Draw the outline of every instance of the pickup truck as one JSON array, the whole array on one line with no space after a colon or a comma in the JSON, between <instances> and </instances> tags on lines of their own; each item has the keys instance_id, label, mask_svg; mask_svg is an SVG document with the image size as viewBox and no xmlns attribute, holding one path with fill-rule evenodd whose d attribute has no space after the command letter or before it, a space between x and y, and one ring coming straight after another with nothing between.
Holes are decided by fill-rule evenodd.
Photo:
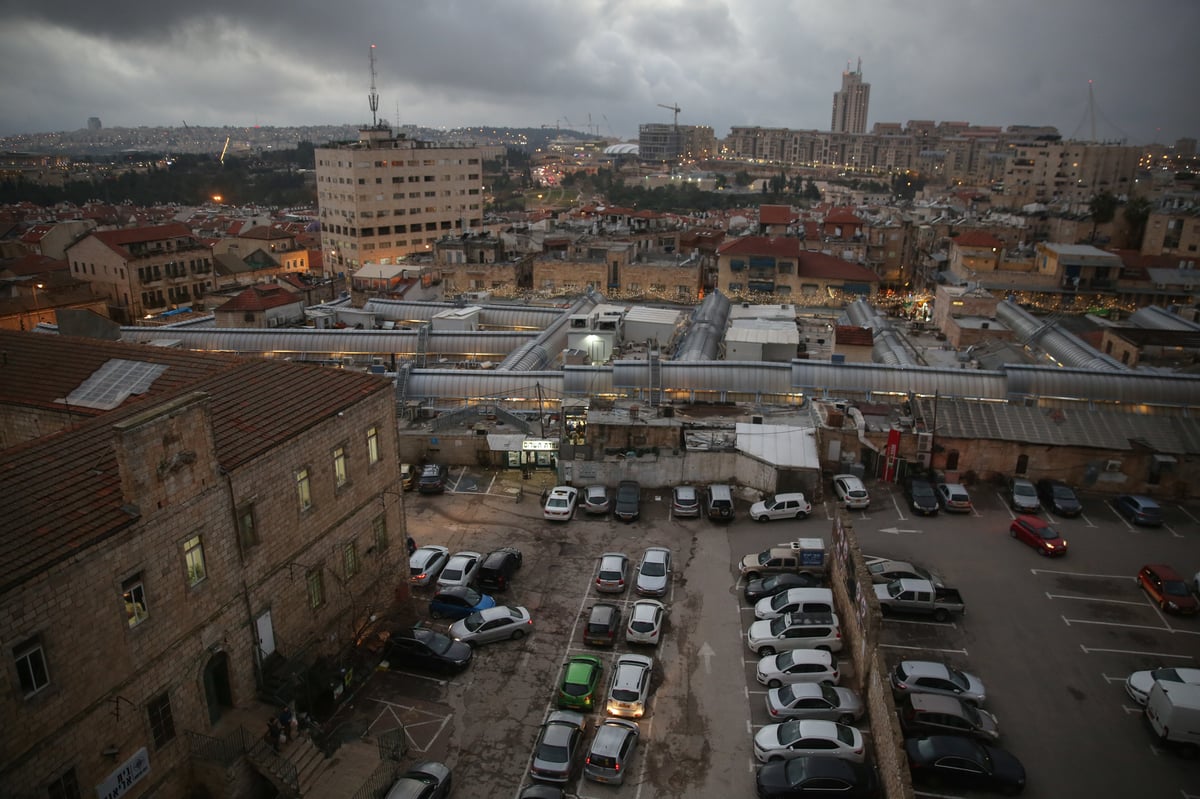
<instances>
[{"instance_id":1,"label":"pickup truck","mask_svg":"<svg viewBox=\"0 0 1200 799\"><path fill-rule=\"evenodd\" d=\"M739 574L751 580L770 574L787 573L806 573L823 578L828 568L828 562L824 540L819 538L805 538L772 547L759 553L746 555L739 565Z\"/></svg>"},{"instance_id":2,"label":"pickup truck","mask_svg":"<svg viewBox=\"0 0 1200 799\"><path fill-rule=\"evenodd\" d=\"M936 622L946 622L952 614L965 614L965 605L958 590L942 586L936 587L927 580L900 578L885 584L875 584L874 588L881 610L885 614L894 612L931 615Z\"/></svg>"}]
</instances>

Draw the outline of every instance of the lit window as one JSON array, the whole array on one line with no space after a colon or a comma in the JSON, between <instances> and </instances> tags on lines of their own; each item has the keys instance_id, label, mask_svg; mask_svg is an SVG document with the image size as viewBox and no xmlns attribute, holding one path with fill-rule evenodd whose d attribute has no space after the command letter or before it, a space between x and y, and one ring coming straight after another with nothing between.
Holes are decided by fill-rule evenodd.
<instances>
[{"instance_id":1,"label":"lit window","mask_svg":"<svg viewBox=\"0 0 1200 799\"><path fill-rule=\"evenodd\" d=\"M321 607L324 603L324 594L322 573L318 570L308 572L307 577L307 585L310 608L315 609Z\"/></svg>"},{"instance_id":2,"label":"lit window","mask_svg":"<svg viewBox=\"0 0 1200 799\"><path fill-rule=\"evenodd\" d=\"M128 625L133 627L140 623L148 617L148 612L145 599L145 591L141 575L139 574L124 581L122 585L122 590Z\"/></svg>"},{"instance_id":3,"label":"lit window","mask_svg":"<svg viewBox=\"0 0 1200 799\"><path fill-rule=\"evenodd\" d=\"M175 738L176 734L171 707L169 693L164 693L151 699L147 706L147 712L152 734L153 741L156 749L160 748Z\"/></svg>"},{"instance_id":4,"label":"lit window","mask_svg":"<svg viewBox=\"0 0 1200 799\"><path fill-rule=\"evenodd\" d=\"M308 470L305 468L296 472L295 479L298 493L298 497L301 511L305 511L312 507L312 502Z\"/></svg>"},{"instance_id":5,"label":"lit window","mask_svg":"<svg viewBox=\"0 0 1200 799\"><path fill-rule=\"evenodd\" d=\"M350 541L343 546L343 559L346 578L350 578L357 574L360 568L356 541Z\"/></svg>"},{"instance_id":6,"label":"lit window","mask_svg":"<svg viewBox=\"0 0 1200 799\"><path fill-rule=\"evenodd\" d=\"M333 451L333 455L335 478L335 485L340 488L346 484L347 480L346 456L344 447L338 447Z\"/></svg>"},{"instance_id":7,"label":"lit window","mask_svg":"<svg viewBox=\"0 0 1200 799\"><path fill-rule=\"evenodd\" d=\"M23 694L27 697L32 696L47 686L49 681L47 664L43 649L39 641L33 639L17 647L13 650L20 686Z\"/></svg>"},{"instance_id":8,"label":"lit window","mask_svg":"<svg viewBox=\"0 0 1200 799\"><path fill-rule=\"evenodd\" d=\"M193 587L206 578L206 568L202 544L200 536L194 536L186 541L184 545L185 560L188 584Z\"/></svg>"},{"instance_id":9,"label":"lit window","mask_svg":"<svg viewBox=\"0 0 1200 799\"><path fill-rule=\"evenodd\" d=\"M378 462L380 458L379 450L378 429L375 427L370 427L367 432L368 463L373 464Z\"/></svg>"}]
</instances>

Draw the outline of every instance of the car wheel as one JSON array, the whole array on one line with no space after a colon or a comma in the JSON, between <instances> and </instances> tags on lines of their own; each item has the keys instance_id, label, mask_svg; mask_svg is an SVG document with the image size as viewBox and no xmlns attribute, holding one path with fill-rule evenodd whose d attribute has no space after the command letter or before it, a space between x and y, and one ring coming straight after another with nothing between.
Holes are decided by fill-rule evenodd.
<instances>
[{"instance_id":1,"label":"car wheel","mask_svg":"<svg viewBox=\"0 0 1200 799\"><path fill-rule=\"evenodd\" d=\"M849 725L853 724L854 720L853 715L849 714L842 714L839 718L839 723L845 725Z\"/></svg>"},{"instance_id":2,"label":"car wheel","mask_svg":"<svg viewBox=\"0 0 1200 799\"><path fill-rule=\"evenodd\" d=\"M432 610L431 608L430 613L430 617L433 619L438 619L442 618L442 614L438 611Z\"/></svg>"},{"instance_id":3,"label":"car wheel","mask_svg":"<svg viewBox=\"0 0 1200 799\"><path fill-rule=\"evenodd\" d=\"M781 687L781 681L776 679L768 680L768 688L772 689Z\"/></svg>"},{"instance_id":4,"label":"car wheel","mask_svg":"<svg viewBox=\"0 0 1200 799\"><path fill-rule=\"evenodd\" d=\"M757 654L761 657L769 656L776 654L776 650L772 647L768 646L764 646L757 650Z\"/></svg>"},{"instance_id":5,"label":"car wheel","mask_svg":"<svg viewBox=\"0 0 1200 799\"><path fill-rule=\"evenodd\" d=\"M777 755L768 757L768 762L781 762L784 758Z\"/></svg>"},{"instance_id":6,"label":"car wheel","mask_svg":"<svg viewBox=\"0 0 1200 799\"><path fill-rule=\"evenodd\" d=\"M755 521L762 522L767 522L770 518L766 515L761 515L755 519Z\"/></svg>"},{"instance_id":7,"label":"car wheel","mask_svg":"<svg viewBox=\"0 0 1200 799\"><path fill-rule=\"evenodd\" d=\"M756 572L750 572L745 575L748 580L755 580L759 579L761 575Z\"/></svg>"},{"instance_id":8,"label":"car wheel","mask_svg":"<svg viewBox=\"0 0 1200 799\"><path fill-rule=\"evenodd\" d=\"M519 640L524 637L524 631L519 629L514 631L511 636L511 640Z\"/></svg>"},{"instance_id":9,"label":"car wheel","mask_svg":"<svg viewBox=\"0 0 1200 799\"><path fill-rule=\"evenodd\" d=\"M935 622L944 623L949 619L949 613L945 608L935 610L933 614L933 618Z\"/></svg>"},{"instance_id":10,"label":"car wheel","mask_svg":"<svg viewBox=\"0 0 1200 799\"><path fill-rule=\"evenodd\" d=\"M795 516L796 519L799 520L807 518L807 513L803 511L798 511Z\"/></svg>"}]
</instances>

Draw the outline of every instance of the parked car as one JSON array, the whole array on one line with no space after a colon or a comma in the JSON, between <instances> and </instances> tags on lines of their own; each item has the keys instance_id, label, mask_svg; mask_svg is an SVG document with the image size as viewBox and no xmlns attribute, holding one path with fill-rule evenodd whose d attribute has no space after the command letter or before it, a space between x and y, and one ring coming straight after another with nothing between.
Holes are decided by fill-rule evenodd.
<instances>
[{"instance_id":1,"label":"parked car","mask_svg":"<svg viewBox=\"0 0 1200 799\"><path fill-rule=\"evenodd\" d=\"M628 558L624 553L607 552L602 554L596 580L596 591L603 593L621 593L625 591L628 572Z\"/></svg>"},{"instance_id":2,"label":"parked car","mask_svg":"<svg viewBox=\"0 0 1200 799\"><path fill-rule=\"evenodd\" d=\"M593 515L604 515L608 513L610 508L610 499L608 487L603 485L591 485L584 488L580 502L585 513Z\"/></svg>"},{"instance_id":3,"label":"parked car","mask_svg":"<svg viewBox=\"0 0 1200 799\"><path fill-rule=\"evenodd\" d=\"M622 610L619 606L609 603L601 602L593 605L584 629L583 639L585 643L597 646L615 646L616 638L621 625Z\"/></svg>"},{"instance_id":4,"label":"parked car","mask_svg":"<svg viewBox=\"0 0 1200 799\"><path fill-rule=\"evenodd\" d=\"M645 713L650 690L653 660L645 656L633 654L623 654L618 657L614 666L607 701L606 711L609 715L633 718L641 718Z\"/></svg>"},{"instance_id":5,"label":"parked car","mask_svg":"<svg viewBox=\"0 0 1200 799\"><path fill-rule=\"evenodd\" d=\"M631 522L639 518L640 486L636 481L624 480L618 484L614 508L614 516L622 521Z\"/></svg>"},{"instance_id":6,"label":"parked car","mask_svg":"<svg viewBox=\"0 0 1200 799\"><path fill-rule=\"evenodd\" d=\"M578 498L578 489L568 486L556 486L548 493L543 509L544 519L556 521L568 521L573 518Z\"/></svg>"},{"instance_id":7,"label":"parked car","mask_svg":"<svg viewBox=\"0 0 1200 799\"><path fill-rule=\"evenodd\" d=\"M597 729L585 759L583 773L585 778L598 782L618 785L623 783L637 748L640 732L638 725L634 722L623 719L607 718L602 721Z\"/></svg>"},{"instance_id":8,"label":"parked car","mask_svg":"<svg viewBox=\"0 0 1200 799\"><path fill-rule=\"evenodd\" d=\"M427 464L423 468L417 483L417 491L422 494L437 494L444 493L446 485L447 467L439 464Z\"/></svg>"},{"instance_id":9,"label":"parked car","mask_svg":"<svg viewBox=\"0 0 1200 799\"><path fill-rule=\"evenodd\" d=\"M662 603L652 599L641 599L633 603L626 629L626 642L632 644L645 644L657 646L661 638L662 630L665 619L665 607Z\"/></svg>"},{"instance_id":10,"label":"parked car","mask_svg":"<svg viewBox=\"0 0 1200 799\"><path fill-rule=\"evenodd\" d=\"M731 521L735 513L735 506L731 487L726 484L711 484L704 495L705 511L708 518L717 521Z\"/></svg>"},{"instance_id":11,"label":"parked car","mask_svg":"<svg viewBox=\"0 0 1200 799\"><path fill-rule=\"evenodd\" d=\"M865 711L860 697L852 689L808 682L788 684L768 690L765 701L768 713L773 719L808 718L836 721L842 724L850 724L862 717Z\"/></svg>"},{"instance_id":12,"label":"parked car","mask_svg":"<svg viewBox=\"0 0 1200 799\"><path fill-rule=\"evenodd\" d=\"M407 491L411 490L415 487L417 478L417 466L407 463L400 464L400 477L402 490Z\"/></svg>"},{"instance_id":13,"label":"parked car","mask_svg":"<svg viewBox=\"0 0 1200 799\"><path fill-rule=\"evenodd\" d=\"M944 587L944 582L941 577L920 566L907 562L872 556L865 556L864 561L874 584L886 584L898 579L919 579L928 581L936 587Z\"/></svg>"},{"instance_id":14,"label":"parked car","mask_svg":"<svg viewBox=\"0 0 1200 799\"><path fill-rule=\"evenodd\" d=\"M822 754L770 762L758 768L756 776L756 794L759 799L797 799L809 797L837 797L841 799L873 799L879 795L879 780L874 766L865 762L861 763L829 755Z\"/></svg>"},{"instance_id":15,"label":"parked car","mask_svg":"<svg viewBox=\"0 0 1200 799\"><path fill-rule=\"evenodd\" d=\"M754 608L756 619L772 619L790 613L830 613L834 612L832 590L824 587L814 588L793 588L758 601Z\"/></svg>"},{"instance_id":16,"label":"parked car","mask_svg":"<svg viewBox=\"0 0 1200 799\"><path fill-rule=\"evenodd\" d=\"M842 504L848 509L856 510L869 508L870 502L870 496L862 480L854 474L838 474L833 477L832 482L835 496L838 502Z\"/></svg>"},{"instance_id":17,"label":"parked car","mask_svg":"<svg viewBox=\"0 0 1200 799\"><path fill-rule=\"evenodd\" d=\"M1048 478L1044 478L1037 481L1036 485L1039 498L1043 507L1061 516L1068 517L1075 517L1080 515L1082 511L1082 505L1073 489L1064 482Z\"/></svg>"},{"instance_id":18,"label":"parked car","mask_svg":"<svg viewBox=\"0 0 1200 799\"><path fill-rule=\"evenodd\" d=\"M689 485L675 486L672 493L672 516L676 518L695 517L700 517L700 498L699 493L695 487Z\"/></svg>"},{"instance_id":19,"label":"parked car","mask_svg":"<svg viewBox=\"0 0 1200 799\"><path fill-rule=\"evenodd\" d=\"M515 547L508 546L497 549L485 556L481 562L475 578L477 586L482 589L490 591L502 591L508 588L514 575L520 568L523 562L523 556L521 551Z\"/></svg>"},{"instance_id":20,"label":"parked car","mask_svg":"<svg viewBox=\"0 0 1200 799\"><path fill-rule=\"evenodd\" d=\"M457 672L466 668L472 660L473 652L469 646L435 630L422 627L393 630L386 638L383 649L383 659L389 669L404 668L445 673Z\"/></svg>"},{"instance_id":21,"label":"parked car","mask_svg":"<svg viewBox=\"0 0 1200 799\"><path fill-rule=\"evenodd\" d=\"M832 653L821 650L796 649L762 657L755 668L758 682L770 688L776 688L786 684L805 683L819 683L829 685L836 685L840 679L837 661Z\"/></svg>"},{"instance_id":22,"label":"parked car","mask_svg":"<svg viewBox=\"0 0 1200 799\"><path fill-rule=\"evenodd\" d=\"M449 634L456 639L473 646L504 640L518 640L533 632L533 623L530 613L525 607L502 605L474 612L455 622L450 627Z\"/></svg>"},{"instance_id":23,"label":"parked car","mask_svg":"<svg viewBox=\"0 0 1200 799\"><path fill-rule=\"evenodd\" d=\"M836 614L789 614L775 619L754 621L747 631L747 643L749 648L761 657L790 649L805 648L836 652L841 650L842 642Z\"/></svg>"},{"instance_id":24,"label":"parked car","mask_svg":"<svg viewBox=\"0 0 1200 799\"><path fill-rule=\"evenodd\" d=\"M802 493L783 493L774 495L753 504L750 509L749 514L752 519L762 522L780 519L804 519L811 513L811 504L807 501Z\"/></svg>"},{"instance_id":25,"label":"parked car","mask_svg":"<svg viewBox=\"0 0 1200 799\"><path fill-rule=\"evenodd\" d=\"M1183 615L1194 615L1200 607L1196 597L1192 594L1182 576L1167 564L1150 564L1142 567L1137 576L1138 583L1145 593L1165 612Z\"/></svg>"},{"instance_id":26,"label":"parked car","mask_svg":"<svg viewBox=\"0 0 1200 799\"><path fill-rule=\"evenodd\" d=\"M1021 793L1025 786L1026 776L1024 768L1015 756L1003 749L962 736L936 735L924 737L907 738L904 743L911 776L915 783L934 783L963 788L992 790L1011 795Z\"/></svg>"},{"instance_id":27,"label":"parked car","mask_svg":"<svg viewBox=\"0 0 1200 799\"><path fill-rule=\"evenodd\" d=\"M1141 706L1145 706L1151 689L1154 683L1159 681L1170 682L1178 682L1196 685L1200 685L1200 668L1183 668L1161 667L1156 669L1139 671L1130 674L1125 683L1126 690L1130 697Z\"/></svg>"},{"instance_id":28,"label":"parked car","mask_svg":"<svg viewBox=\"0 0 1200 799\"><path fill-rule=\"evenodd\" d=\"M483 556L479 552L471 551L461 551L452 555L437 578L436 583L439 588L443 588L455 586L470 586L473 582Z\"/></svg>"},{"instance_id":29,"label":"parked car","mask_svg":"<svg viewBox=\"0 0 1200 799\"><path fill-rule=\"evenodd\" d=\"M445 617L455 619L464 618L470 614L496 606L495 599L489 595L482 594L478 591L468 586L451 586L437 591L430 600L429 612L431 617L435 619Z\"/></svg>"},{"instance_id":30,"label":"parked car","mask_svg":"<svg viewBox=\"0 0 1200 799\"><path fill-rule=\"evenodd\" d=\"M649 547L644 552L637 568L635 583L635 590L638 595L660 597L666 595L670 584L671 566L671 550L663 547Z\"/></svg>"},{"instance_id":31,"label":"parked car","mask_svg":"<svg viewBox=\"0 0 1200 799\"><path fill-rule=\"evenodd\" d=\"M821 579L809 573L781 573L749 580L744 590L744 597L748 602L753 603L791 588L804 587L817 587L821 585Z\"/></svg>"},{"instance_id":32,"label":"parked car","mask_svg":"<svg viewBox=\"0 0 1200 799\"><path fill-rule=\"evenodd\" d=\"M594 708L597 698L596 694L603 668L601 659L593 655L580 654L571 656L565 665L556 700L558 708L568 708L588 712Z\"/></svg>"},{"instance_id":33,"label":"parked car","mask_svg":"<svg viewBox=\"0 0 1200 799\"><path fill-rule=\"evenodd\" d=\"M415 550L410 557L410 583L415 586L428 586L433 584L450 557L449 549L445 546L435 545L424 545Z\"/></svg>"},{"instance_id":34,"label":"parked car","mask_svg":"<svg viewBox=\"0 0 1200 799\"><path fill-rule=\"evenodd\" d=\"M972 506L969 494L963 485L955 483L939 483L936 489L941 507L948 512L959 512L968 513L972 510Z\"/></svg>"},{"instance_id":35,"label":"parked car","mask_svg":"<svg viewBox=\"0 0 1200 799\"><path fill-rule=\"evenodd\" d=\"M1116 497L1113 501L1113 508L1129 522L1142 526L1160 526L1165 522L1161 506L1153 499L1147 496L1123 494Z\"/></svg>"},{"instance_id":36,"label":"parked car","mask_svg":"<svg viewBox=\"0 0 1200 799\"><path fill-rule=\"evenodd\" d=\"M922 478L909 478L905 483L905 494L911 508L917 514L933 516L937 515L940 505L937 494L932 483Z\"/></svg>"},{"instance_id":37,"label":"parked car","mask_svg":"<svg viewBox=\"0 0 1200 799\"><path fill-rule=\"evenodd\" d=\"M1041 556L1057 556L1066 555L1068 548L1068 543L1050 523L1040 517L1027 515L1023 515L1015 518L1010 525L1010 536L1034 548Z\"/></svg>"},{"instance_id":38,"label":"parked car","mask_svg":"<svg viewBox=\"0 0 1200 799\"><path fill-rule=\"evenodd\" d=\"M913 693L906 696L899 705L898 712L902 729L907 736L917 736L943 734L952 735L964 735L991 742L999 739L1000 731L995 715L955 697L932 694Z\"/></svg>"},{"instance_id":39,"label":"parked car","mask_svg":"<svg viewBox=\"0 0 1200 799\"><path fill-rule=\"evenodd\" d=\"M561 788L553 785L545 784L532 783L523 787L519 793L516 799L564 799L564 794Z\"/></svg>"},{"instance_id":40,"label":"parked car","mask_svg":"<svg viewBox=\"0 0 1200 799\"><path fill-rule=\"evenodd\" d=\"M1032 481L1024 478L1015 477L1010 480L1009 487L1009 504L1015 513L1035 513L1040 510L1041 505L1036 488Z\"/></svg>"},{"instance_id":41,"label":"parked car","mask_svg":"<svg viewBox=\"0 0 1200 799\"><path fill-rule=\"evenodd\" d=\"M960 670L942 662L909 660L898 663L889 675L893 692L898 698L910 693L932 693L957 697L978 706L984 704L986 697L986 692L982 681L974 675Z\"/></svg>"},{"instance_id":42,"label":"parked car","mask_svg":"<svg viewBox=\"0 0 1200 799\"><path fill-rule=\"evenodd\" d=\"M436 761L422 761L414 764L396 780L386 794L385 799L444 799L449 796L452 786L452 776L450 768L443 763Z\"/></svg>"},{"instance_id":43,"label":"parked car","mask_svg":"<svg viewBox=\"0 0 1200 799\"><path fill-rule=\"evenodd\" d=\"M530 769L530 775L535 779L551 782L562 783L569 781L573 771L577 753L582 745L585 718L578 713L567 711L555 711L550 713L546 721L542 726L536 743Z\"/></svg>"},{"instance_id":44,"label":"parked car","mask_svg":"<svg viewBox=\"0 0 1200 799\"><path fill-rule=\"evenodd\" d=\"M862 763L865 758L865 748L862 733L854 727L829 721L810 719L800 719L764 725L754 736L753 743L756 758L762 763L806 755L830 755Z\"/></svg>"}]
</instances>

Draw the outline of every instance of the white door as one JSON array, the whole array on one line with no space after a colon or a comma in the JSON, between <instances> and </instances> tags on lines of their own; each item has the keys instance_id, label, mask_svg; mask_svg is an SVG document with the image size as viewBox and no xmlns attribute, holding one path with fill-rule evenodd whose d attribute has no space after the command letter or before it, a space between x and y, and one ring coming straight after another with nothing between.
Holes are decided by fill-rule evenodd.
<instances>
[{"instance_id":1,"label":"white door","mask_svg":"<svg viewBox=\"0 0 1200 799\"><path fill-rule=\"evenodd\" d=\"M265 659L275 651L275 645L272 621L270 609L263 612L260 616L256 618L256 627L257 637L259 644L259 655L260 661Z\"/></svg>"}]
</instances>

